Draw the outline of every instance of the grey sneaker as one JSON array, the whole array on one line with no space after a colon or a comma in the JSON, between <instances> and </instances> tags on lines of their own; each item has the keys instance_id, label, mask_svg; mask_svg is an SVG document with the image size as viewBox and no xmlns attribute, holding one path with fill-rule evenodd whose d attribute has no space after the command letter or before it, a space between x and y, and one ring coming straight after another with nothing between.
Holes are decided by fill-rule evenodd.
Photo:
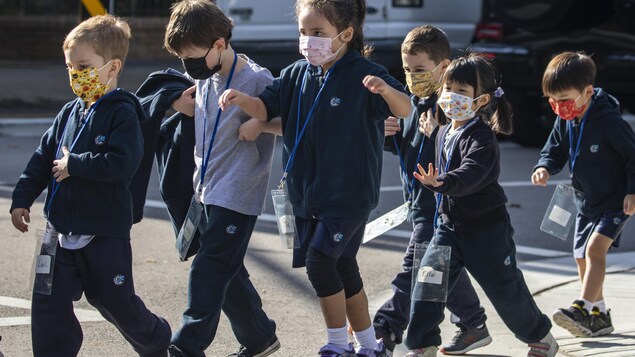
<instances>
[{"instance_id":1,"label":"grey sneaker","mask_svg":"<svg viewBox=\"0 0 635 357\"><path fill-rule=\"evenodd\" d=\"M267 343L259 348L255 351L250 351L245 347L241 345L238 352L228 355L231 357L263 357L268 356L272 354L277 351L280 347L280 342L275 334Z\"/></svg>"},{"instance_id":2,"label":"grey sneaker","mask_svg":"<svg viewBox=\"0 0 635 357\"><path fill-rule=\"evenodd\" d=\"M328 345L323 346L318 353L320 357L355 357L356 354L352 344L349 344L349 348L345 350L339 347L330 344L326 344Z\"/></svg>"},{"instance_id":3,"label":"grey sneaker","mask_svg":"<svg viewBox=\"0 0 635 357\"><path fill-rule=\"evenodd\" d=\"M536 343L532 343L528 344L530 348L527 355L529 357L555 357L558 351L559 347L558 343L552 335L549 332L543 339Z\"/></svg>"},{"instance_id":4,"label":"grey sneaker","mask_svg":"<svg viewBox=\"0 0 635 357\"><path fill-rule=\"evenodd\" d=\"M591 312L590 325L591 332L593 337L606 335L611 333L615 330L611 322L610 311L608 309L606 313L601 312L597 307L594 307Z\"/></svg>"},{"instance_id":5,"label":"grey sneaker","mask_svg":"<svg viewBox=\"0 0 635 357\"><path fill-rule=\"evenodd\" d=\"M589 314L584 307L584 302L576 299L568 309L561 308L555 311L553 315L553 322L559 326L569 331L573 335L577 337L592 337Z\"/></svg>"},{"instance_id":6,"label":"grey sneaker","mask_svg":"<svg viewBox=\"0 0 635 357\"><path fill-rule=\"evenodd\" d=\"M487 345L491 343L492 339L485 325L479 329L469 329L459 324L459 328L451 342L441 347L440 352L447 355L461 355L473 350Z\"/></svg>"}]
</instances>

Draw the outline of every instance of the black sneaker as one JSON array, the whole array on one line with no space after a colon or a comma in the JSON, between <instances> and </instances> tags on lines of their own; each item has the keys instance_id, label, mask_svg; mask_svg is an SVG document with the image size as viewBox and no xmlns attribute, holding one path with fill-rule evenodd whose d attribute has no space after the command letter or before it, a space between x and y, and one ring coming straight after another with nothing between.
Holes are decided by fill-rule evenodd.
<instances>
[{"instance_id":1,"label":"black sneaker","mask_svg":"<svg viewBox=\"0 0 635 357\"><path fill-rule=\"evenodd\" d=\"M608 309L606 313L601 312L597 307L594 307L591 312L590 325L591 332L593 337L606 335L611 333L615 330L611 322L610 311Z\"/></svg>"},{"instance_id":2,"label":"black sneaker","mask_svg":"<svg viewBox=\"0 0 635 357\"><path fill-rule=\"evenodd\" d=\"M447 355L461 355L473 350L487 345L491 343L492 339L485 325L481 328L469 329L459 324L459 329L450 343L441 347L440 352Z\"/></svg>"},{"instance_id":3,"label":"black sneaker","mask_svg":"<svg viewBox=\"0 0 635 357\"><path fill-rule=\"evenodd\" d=\"M397 343L395 334L391 330L389 324L386 320L382 319L377 319L373 324L374 326L376 339L382 339L384 345L386 349L392 353L395 348Z\"/></svg>"},{"instance_id":4,"label":"black sneaker","mask_svg":"<svg viewBox=\"0 0 635 357\"><path fill-rule=\"evenodd\" d=\"M275 334L267 343L259 348L255 351L249 351L245 346L240 346L239 351L228 356L233 357L263 357L268 356L272 354L277 351L280 347L280 342Z\"/></svg>"},{"instance_id":5,"label":"black sneaker","mask_svg":"<svg viewBox=\"0 0 635 357\"><path fill-rule=\"evenodd\" d=\"M553 321L559 326L567 330L576 337L591 337L592 333L590 323L591 322L589 314L584 307L584 302L580 300L575 300L571 306L567 309L561 308L555 311L553 315Z\"/></svg>"}]
</instances>

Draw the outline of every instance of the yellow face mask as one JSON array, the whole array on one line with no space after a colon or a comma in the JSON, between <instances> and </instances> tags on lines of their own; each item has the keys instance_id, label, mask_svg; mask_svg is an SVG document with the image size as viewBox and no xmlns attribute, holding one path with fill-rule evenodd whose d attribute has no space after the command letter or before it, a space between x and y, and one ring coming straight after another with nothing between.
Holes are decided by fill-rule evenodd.
<instances>
[{"instance_id":1,"label":"yellow face mask","mask_svg":"<svg viewBox=\"0 0 635 357\"><path fill-rule=\"evenodd\" d=\"M406 82L410 92L420 98L425 98L431 95L440 88L441 84L439 81L433 81L433 72L438 68L441 63L434 69L430 71L420 72L405 72Z\"/></svg>"},{"instance_id":2,"label":"yellow face mask","mask_svg":"<svg viewBox=\"0 0 635 357\"><path fill-rule=\"evenodd\" d=\"M98 69L92 68L92 67L80 70L68 69L69 75L70 85L74 93L81 99L86 102L95 102L105 94L109 87L110 78L104 86L99 80L98 71L107 66L112 61L108 61L105 65Z\"/></svg>"}]
</instances>

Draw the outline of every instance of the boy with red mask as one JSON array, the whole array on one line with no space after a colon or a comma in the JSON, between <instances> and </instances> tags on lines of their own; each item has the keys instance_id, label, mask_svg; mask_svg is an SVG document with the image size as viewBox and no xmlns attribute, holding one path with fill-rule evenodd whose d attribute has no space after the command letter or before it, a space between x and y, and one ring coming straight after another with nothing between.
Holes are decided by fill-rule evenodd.
<instances>
[{"instance_id":1,"label":"boy with red mask","mask_svg":"<svg viewBox=\"0 0 635 357\"><path fill-rule=\"evenodd\" d=\"M557 174L568 161L572 186L582 194L584 198L576 202L578 209L576 220L573 251L582 285L580 297L574 301L570 307L559 309L553 314L553 321L576 336L597 336L609 334L614 330L603 296L603 284L605 273L607 252L611 246L618 246L621 233L628 219L635 211L635 136L629 124L621 118L618 101L600 88L594 88L596 68L592 59L583 53L565 52L553 58L545 71L542 82L543 92L557 116L554 127L541 153L541 158L535 167L531 179L533 184L545 186L551 175Z\"/></svg>"}]
</instances>

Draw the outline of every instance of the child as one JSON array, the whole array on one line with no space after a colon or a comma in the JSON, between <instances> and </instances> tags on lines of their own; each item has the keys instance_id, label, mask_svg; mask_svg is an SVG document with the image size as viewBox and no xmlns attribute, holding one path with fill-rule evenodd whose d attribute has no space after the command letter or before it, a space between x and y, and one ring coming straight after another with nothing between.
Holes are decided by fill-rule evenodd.
<instances>
[{"instance_id":1,"label":"child","mask_svg":"<svg viewBox=\"0 0 635 357\"><path fill-rule=\"evenodd\" d=\"M541 153L541 158L535 168L531 178L533 184L545 186L551 175L557 174L569 160L573 188L584 194L584 199L577 203L579 211L576 220L573 250L582 286L580 297L574 301L570 307L558 309L553 316L554 322L577 336L598 336L611 333L614 329L603 296L603 284L605 273L607 252L611 246L618 247L621 233L628 219L635 211L635 137L629 124L621 118L619 104L616 99L599 88L594 88L596 69L594 62L589 56L581 53L563 52L551 60L544 73L542 83L543 91L557 116L554 127Z\"/></svg>"},{"instance_id":2,"label":"child","mask_svg":"<svg viewBox=\"0 0 635 357\"><path fill-rule=\"evenodd\" d=\"M142 155L142 142L139 125L143 112L135 96L117 87L117 81L127 55L130 37L129 25L116 17L104 15L93 17L81 23L66 36L63 47L72 90L79 97L64 106L43 138L15 187L11 209L12 224L23 233L28 230L29 208L47 185L48 191L44 212L49 225L59 232L57 253L55 258L52 291L50 295L34 293L32 304L32 341L34 356L77 356L82 342L82 331L73 311L73 301L85 294L88 302L99 310L102 315L117 328L140 356L166 356L171 332L168 322L149 311L134 291L130 242L130 231L132 223L132 203L128 183L138 166Z\"/></svg>"},{"instance_id":3,"label":"child","mask_svg":"<svg viewBox=\"0 0 635 357\"><path fill-rule=\"evenodd\" d=\"M381 341L377 342L368 311L368 303L355 259L369 214L378 202L384 127L383 120L391 115L409 116L410 103L399 82L389 76L386 70L363 57L364 48L362 28L366 11L365 0L297 0L296 12L300 34L300 51L306 57L283 70L280 77L256 98L234 90L225 91L219 103L224 108L236 105L255 118L267 120L280 115L282 119L286 184L295 216L301 246L294 250L294 267L306 266L308 277L318 297L327 328L328 342L318 353L322 356L386 356L387 352ZM359 346L356 352L348 342L347 317Z\"/></svg>"},{"instance_id":4,"label":"child","mask_svg":"<svg viewBox=\"0 0 635 357\"><path fill-rule=\"evenodd\" d=\"M386 122L386 144L385 149L399 155L403 165L401 169L404 197L409 204L409 220L413 225L413 232L403 260L403 271L396 276L392 283L394 295L382 305L375 315L374 324L378 337L382 337L387 349L393 351L396 343L401 343L404 330L408 323L411 301L410 297L415 244L420 244L431 239L433 232L433 223L435 208L435 197L431 191L420 186L412 176L412 172L418 163L426 163L434 161L436 129L428 139L419 129L419 118L435 122L433 113L438 114L436 110L437 90L441 85L441 78L450 61L450 45L444 31L432 26L422 26L409 31L401 47L401 56L413 109L411 115L404 119L388 118ZM485 325L486 316L467 273L461 273L447 300L447 307L455 316L459 317L459 329L451 343L442 348L442 352L449 354L463 354L474 349L491 343L492 339Z\"/></svg>"},{"instance_id":5,"label":"child","mask_svg":"<svg viewBox=\"0 0 635 357\"><path fill-rule=\"evenodd\" d=\"M420 165L415 177L428 188L439 194L437 205L439 217L432 244L451 247L451 258L449 276L449 286L453 286L464 266L481 286L505 323L519 339L529 344L530 350L528 356L554 356L558 349L557 343L550 333L551 322L537 307L516 264L513 231L505 205L507 200L502 188L497 181L500 171L500 158L495 133L511 133L511 113L509 105L496 81L494 70L488 61L477 55L470 55L453 61L445 72L443 90L437 103L451 123L440 128L437 137L436 168L429 162L427 173ZM413 304L406 340L406 344L410 350L408 357L436 356L437 347L441 342L438 326L443 318L443 303L416 300ZM422 267L428 259L432 250L428 248L422 262Z\"/></svg>"},{"instance_id":6,"label":"child","mask_svg":"<svg viewBox=\"0 0 635 357\"><path fill-rule=\"evenodd\" d=\"M228 318L240 346L237 356L269 356L281 346L275 333L276 325L263 310L261 300L250 279L243 262L256 221L263 208L273 155L275 136L271 134L257 135L264 131L279 131L279 123L265 123L252 119L236 107L220 112L217 97L227 88L236 88L255 96L274 80L269 71L259 66L244 55L238 55L230 45L232 26L230 19L212 2L205 0L184 0L173 5L165 36L165 46L168 51L180 57L188 75L194 79L196 85L184 91L172 106L180 112L195 118L195 146L194 155L196 167L193 180L196 201L204 206L204 218L199 247L190 269L187 307L183 314L181 328L172 336L171 356L204 356L204 351L213 342L222 310ZM255 140L250 142L238 140Z\"/></svg>"}]
</instances>

